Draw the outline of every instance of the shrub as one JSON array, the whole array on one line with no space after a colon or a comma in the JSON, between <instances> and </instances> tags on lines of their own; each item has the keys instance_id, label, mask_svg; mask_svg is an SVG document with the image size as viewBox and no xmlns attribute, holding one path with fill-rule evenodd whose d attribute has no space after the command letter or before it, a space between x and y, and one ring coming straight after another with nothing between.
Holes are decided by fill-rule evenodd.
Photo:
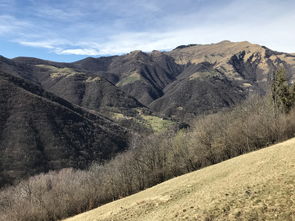
<instances>
[{"instance_id":1,"label":"shrub","mask_svg":"<svg viewBox=\"0 0 295 221\"><path fill-rule=\"evenodd\" d=\"M148 136L144 138L135 137L131 148L103 165L93 164L89 169L84 171L71 169L65 169L35 176L23 181L17 185L6 188L0 192L0 220L21 221L48 221L57 220L89 210L103 204L139 191L173 177L249 152L289 138L294 136L295 130L295 110L291 109L288 113L282 112L277 112L270 96L261 97L255 96L233 109L206 116L198 117L190 129L176 132L170 131L161 134Z\"/></svg>"}]
</instances>

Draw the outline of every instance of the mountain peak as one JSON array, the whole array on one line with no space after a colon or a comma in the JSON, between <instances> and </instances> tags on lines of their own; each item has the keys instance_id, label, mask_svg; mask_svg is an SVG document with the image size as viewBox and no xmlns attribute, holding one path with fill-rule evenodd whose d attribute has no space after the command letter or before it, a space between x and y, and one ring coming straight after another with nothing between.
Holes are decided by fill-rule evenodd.
<instances>
[{"instance_id":1,"label":"mountain peak","mask_svg":"<svg viewBox=\"0 0 295 221\"><path fill-rule=\"evenodd\" d=\"M190 47L197 46L197 44L189 44L187 45L181 45L177 47L174 49L173 50L181 49Z\"/></svg>"},{"instance_id":2,"label":"mountain peak","mask_svg":"<svg viewBox=\"0 0 295 221\"><path fill-rule=\"evenodd\" d=\"M153 50L151 54L156 54L154 55L158 54L162 54L162 52L158 50Z\"/></svg>"},{"instance_id":3,"label":"mountain peak","mask_svg":"<svg viewBox=\"0 0 295 221\"><path fill-rule=\"evenodd\" d=\"M128 54L132 55L145 54L143 51L139 50L135 50L133 51L132 51Z\"/></svg>"},{"instance_id":4,"label":"mountain peak","mask_svg":"<svg viewBox=\"0 0 295 221\"><path fill-rule=\"evenodd\" d=\"M229 43L233 43L232 42L228 40L224 40L217 43L218 44Z\"/></svg>"}]
</instances>

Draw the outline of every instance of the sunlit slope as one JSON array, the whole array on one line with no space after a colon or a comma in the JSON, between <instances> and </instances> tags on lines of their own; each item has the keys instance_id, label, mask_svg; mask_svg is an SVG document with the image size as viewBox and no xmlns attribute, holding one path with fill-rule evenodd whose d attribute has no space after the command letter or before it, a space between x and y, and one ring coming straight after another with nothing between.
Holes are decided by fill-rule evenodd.
<instances>
[{"instance_id":1,"label":"sunlit slope","mask_svg":"<svg viewBox=\"0 0 295 221\"><path fill-rule=\"evenodd\" d=\"M285 142L220 163L189 174L178 177L126 198L110 203L88 212L79 215L66 220L68 221L111 221L134 220L138 221L143 220L147 221L156 220L271 220L295 220L295 138Z\"/></svg>"}]
</instances>

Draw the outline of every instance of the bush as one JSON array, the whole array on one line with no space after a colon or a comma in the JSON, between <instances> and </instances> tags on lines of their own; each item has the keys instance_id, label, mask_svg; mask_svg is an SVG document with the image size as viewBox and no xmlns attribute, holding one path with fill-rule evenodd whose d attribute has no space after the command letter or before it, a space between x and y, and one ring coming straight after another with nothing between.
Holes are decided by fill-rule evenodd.
<instances>
[{"instance_id":1,"label":"bush","mask_svg":"<svg viewBox=\"0 0 295 221\"><path fill-rule=\"evenodd\" d=\"M183 130L178 132L168 131L163 134L148 136L144 138L135 137L130 149L103 165L94 164L89 169L84 171L71 169L65 169L36 176L22 182L15 186L8 187L0 192L0 220L21 221L46 221L57 220L89 210L103 204L134 193L176 176L231 158L250 151L256 150L283 140L293 137L295 132L295 110L290 110L289 113L277 112L270 96L263 97L255 96L231 110L197 118L189 130Z\"/></svg>"}]
</instances>

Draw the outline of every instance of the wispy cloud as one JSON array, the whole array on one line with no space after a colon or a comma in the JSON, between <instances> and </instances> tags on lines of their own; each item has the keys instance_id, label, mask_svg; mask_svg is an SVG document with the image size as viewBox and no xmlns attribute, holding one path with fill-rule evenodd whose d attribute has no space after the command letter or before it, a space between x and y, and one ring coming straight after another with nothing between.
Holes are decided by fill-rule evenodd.
<instances>
[{"instance_id":1,"label":"wispy cloud","mask_svg":"<svg viewBox=\"0 0 295 221\"><path fill-rule=\"evenodd\" d=\"M1 15L0 13L0 35L12 34L14 32L18 32L19 34L25 30L26 28L30 27L31 24L28 22L19 20L12 16L8 15Z\"/></svg>"},{"instance_id":2,"label":"wispy cloud","mask_svg":"<svg viewBox=\"0 0 295 221\"><path fill-rule=\"evenodd\" d=\"M0 8L4 10L6 10L10 8L12 6L14 6L15 0L0 0Z\"/></svg>"},{"instance_id":3,"label":"wispy cloud","mask_svg":"<svg viewBox=\"0 0 295 221\"><path fill-rule=\"evenodd\" d=\"M35 10L35 15L42 18L47 17L56 20L63 21L69 21L73 19L78 18L83 15L83 13L77 10L66 9L62 9L54 7L48 6L42 6L41 8L37 8L36 12Z\"/></svg>"},{"instance_id":4,"label":"wispy cloud","mask_svg":"<svg viewBox=\"0 0 295 221\"><path fill-rule=\"evenodd\" d=\"M176 0L130 0L126 1L118 0L87 0L83 1L77 0L66 0L61 2L56 0L25 0L26 4L19 0L13 0L17 2L14 13L6 14L0 10L0 35L9 37L9 39L22 45L33 47L44 48L53 53L63 55L67 54L92 56L99 55L121 54L134 50L150 51L154 49L161 50L171 49L181 44L218 42L225 39L236 41L246 40L271 47L276 50L294 52L295 31L293 23L295 19L295 2L291 0L278 1L274 0L245 1L239 0L184 0L180 2ZM0 0L0 5L7 5L8 0Z\"/></svg>"},{"instance_id":5,"label":"wispy cloud","mask_svg":"<svg viewBox=\"0 0 295 221\"><path fill-rule=\"evenodd\" d=\"M18 40L17 43L18 43L25 46L35 47L44 48L51 49L55 48L54 43L54 42L47 41L39 42L34 42L26 41Z\"/></svg>"},{"instance_id":6,"label":"wispy cloud","mask_svg":"<svg viewBox=\"0 0 295 221\"><path fill-rule=\"evenodd\" d=\"M95 49L89 49L83 48L85 49L76 48L78 49L57 49L54 51L58 54L67 54L78 55L82 55L95 56L100 54L100 51Z\"/></svg>"}]
</instances>

